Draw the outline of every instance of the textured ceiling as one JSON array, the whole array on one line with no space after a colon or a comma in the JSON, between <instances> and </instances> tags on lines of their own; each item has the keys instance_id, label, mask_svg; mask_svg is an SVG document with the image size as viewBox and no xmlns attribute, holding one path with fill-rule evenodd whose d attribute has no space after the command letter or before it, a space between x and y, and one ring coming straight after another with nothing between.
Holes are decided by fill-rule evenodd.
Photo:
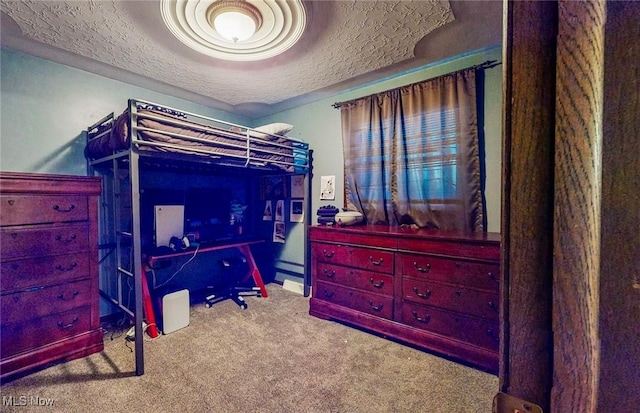
<instances>
[{"instance_id":1,"label":"textured ceiling","mask_svg":"<svg viewBox=\"0 0 640 413\"><path fill-rule=\"evenodd\" d=\"M372 81L378 78L499 43L501 36L502 5L500 1L448 1L444 0L388 1L304 1L308 16L308 25L299 42L280 56L258 62L228 62L200 54L185 47L163 24L159 1L2 1L2 45L144 87L250 117L264 116L307 101L311 101L341 89Z\"/></svg>"}]
</instances>

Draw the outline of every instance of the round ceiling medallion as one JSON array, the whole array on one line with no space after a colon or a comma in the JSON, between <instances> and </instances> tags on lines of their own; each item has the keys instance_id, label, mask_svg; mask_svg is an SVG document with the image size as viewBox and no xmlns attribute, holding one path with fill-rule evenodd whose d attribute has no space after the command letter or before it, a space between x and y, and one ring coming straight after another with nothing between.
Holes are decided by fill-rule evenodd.
<instances>
[{"instance_id":1,"label":"round ceiling medallion","mask_svg":"<svg viewBox=\"0 0 640 413\"><path fill-rule=\"evenodd\" d=\"M284 52L296 43L303 33L306 23L306 13L301 0L161 0L161 11L164 22L174 36L189 47L201 53L220 59L235 61L253 61L266 59ZM234 14L242 21L248 22L254 32L245 32L239 27L240 23L231 23L232 35L224 32L222 26L218 26L221 33L216 28L222 14Z\"/></svg>"}]
</instances>

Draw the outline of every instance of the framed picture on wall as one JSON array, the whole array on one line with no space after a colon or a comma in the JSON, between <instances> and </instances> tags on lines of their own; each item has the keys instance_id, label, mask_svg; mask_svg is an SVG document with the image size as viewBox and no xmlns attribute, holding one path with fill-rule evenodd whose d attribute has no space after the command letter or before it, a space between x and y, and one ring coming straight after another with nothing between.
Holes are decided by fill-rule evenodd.
<instances>
[{"instance_id":1,"label":"framed picture on wall","mask_svg":"<svg viewBox=\"0 0 640 413\"><path fill-rule=\"evenodd\" d=\"M294 198L304 198L304 181L305 177L302 175L295 175L291 176L291 197Z\"/></svg>"},{"instance_id":2,"label":"framed picture on wall","mask_svg":"<svg viewBox=\"0 0 640 413\"><path fill-rule=\"evenodd\" d=\"M275 220L280 222L284 221L284 200L279 200L276 202L275 213Z\"/></svg>"},{"instance_id":3,"label":"framed picture on wall","mask_svg":"<svg viewBox=\"0 0 640 413\"><path fill-rule=\"evenodd\" d=\"M280 243L285 243L286 235L286 233L285 222L275 221L274 224L273 238L273 242Z\"/></svg>"},{"instance_id":4,"label":"framed picture on wall","mask_svg":"<svg viewBox=\"0 0 640 413\"><path fill-rule=\"evenodd\" d=\"M294 222L299 223L304 222L304 213L303 200L299 199L292 199L290 203L290 222Z\"/></svg>"},{"instance_id":5,"label":"framed picture on wall","mask_svg":"<svg viewBox=\"0 0 640 413\"><path fill-rule=\"evenodd\" d=\"M289 181L288 177L278 176L271 176L267 177L260 177L260 200L264 200L282 198L288 198L289 188Z\"/></svg>"},{"instance_id":6,"label":"framed picture on wall","mask_svg":"<svg viewBox=\"0 0 640 413\"><path fill-rule=\"evenodd\" d=\"M263 221L271 221L273 220L273 216L272 201L270 200L266 200L265 202L265 206L263 214Z\"/></svg>"},{"instance_id":7,"label":"framed picture on wall","mask_svg":"<svg viewBox=\"0 0 640 413\"><path fill-rule=\"evenodd\" d=\"M331 176L321 176L321 188L320 186L321 191L320 200L335 200L335 175Z\"/></svg>"}]
</instances>

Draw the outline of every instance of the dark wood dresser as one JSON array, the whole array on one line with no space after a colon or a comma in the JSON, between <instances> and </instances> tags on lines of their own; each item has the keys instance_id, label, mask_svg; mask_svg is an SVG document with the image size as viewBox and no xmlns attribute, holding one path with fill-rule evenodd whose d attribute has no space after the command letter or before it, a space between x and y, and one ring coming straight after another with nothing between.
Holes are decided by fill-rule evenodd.
<instances>
[{"instance_id":1,"label":"dark wood dresser","mask_svg":"<svg viewBox=\"0 0 640 413\"><path fill-rule=\"evenodd\" d=\"M97 209L101 186L99 178L2 172L0 176L0 357L0 379L6 381L51 364L85 356L103 350L103 336L100 326L98 275L98 262Z\"/></svg>"},{"instance_id":2,"label":"dark wood dresser","mask_svg":"<svg viewBox=\"0 0 640 413\"><path fill-rule=\"evenodd\" d=\"M309 228L312 254L312 296L310 302L310 314L321 318L338 320L444 356L494 374L498 374L500 242L499 234L491 233L472 234L448 231L420 230L382 226L363 226L341 227L314 226Z\"/></svg>"}]
</instances>

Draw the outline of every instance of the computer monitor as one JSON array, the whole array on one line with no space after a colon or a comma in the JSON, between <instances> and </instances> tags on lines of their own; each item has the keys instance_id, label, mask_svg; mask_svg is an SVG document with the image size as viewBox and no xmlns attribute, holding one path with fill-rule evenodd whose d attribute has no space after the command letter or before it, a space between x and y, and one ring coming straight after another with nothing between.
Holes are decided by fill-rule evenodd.
<instances>
[{"instance_id":1,"label":"computer monitor","mask_svg":"<svg viewBox=\"0 0 640 413\"><path fill-rule=\"evenodd\" d=\"M185 235L194 237L195 241L202 242L216 241L230 237L230 207L232 192L230 188L188 188L185 195L184 226Z\"/></svg>"}]
</instances>

